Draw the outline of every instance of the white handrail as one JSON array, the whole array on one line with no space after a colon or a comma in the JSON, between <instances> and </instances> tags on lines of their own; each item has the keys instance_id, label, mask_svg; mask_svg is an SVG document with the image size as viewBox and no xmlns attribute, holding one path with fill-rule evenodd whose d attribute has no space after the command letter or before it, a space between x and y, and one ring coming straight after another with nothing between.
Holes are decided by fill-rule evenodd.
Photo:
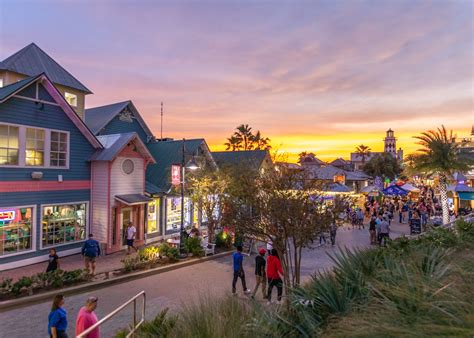
<instances>
[{"instance_id":1,"label":"white handrail","mask_svg":"<svg viewBox=\"0 0 474 338\"><path fill-rule=\"evenodd\" d=\"M128 305L133 302L133 327L131 331L127 334L127 338L132 336L133 334L145 320L146 295L144 290L140 292L132 298L114 310L96 323L92 326L87 329L83 332L79 334L76 338L85 338L90 333L104 323L109 320L122 310ZM141 315L141 319L137 324L136 307L136 300L143 295L143 299Z\"/></svg>"}]
</instances>

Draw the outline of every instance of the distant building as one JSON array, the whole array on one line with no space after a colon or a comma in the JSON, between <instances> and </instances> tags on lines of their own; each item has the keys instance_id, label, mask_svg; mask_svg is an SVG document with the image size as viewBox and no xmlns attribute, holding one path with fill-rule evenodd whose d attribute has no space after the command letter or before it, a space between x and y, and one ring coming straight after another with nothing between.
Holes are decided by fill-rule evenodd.
<instances>
[{"instance_id":1,"label":"distant building","mask_svg":"<svg viewBox=\"0 0 474 338\"><path fill-rule=\"evenodd\" d=\"M219 167L230 167L247 168L252 170L256 170L260 172L273 168L273 163L270 154L268 150L249 150L245 151L232 151L212 152L212 156Z\"/></svg>"},{"instance_id":2,"label":"distant building","mask_svg":"<svg viewBox=\"0 0 474 338\"><path fill-rule=\"evenodd\" d=\"M384 152L372 152L368 155L363 159L361 155L355 152L351 152L351 162L354 170L361 170L365 164L367 162L375 156L380 155L384 153L389 153L399 161L402 162L403 160L403 151L400 147L397 151L396 142L396 138L393 130L390 129L386 131L386 136L383 141L384 141Z\"/></svg>"},{"instance_id":3,"label":"distant building","mask_svg":"<svg viewBox=\"0 0 474 338\"><path fill-rule=\"evenodd\" d=\"M314 166L318 167L322 166L326 164L325 162L317 158L313 153L309 153L302 157L299 162L301 166L306 167L314 167Z\"/></svg>"}]
</instances>

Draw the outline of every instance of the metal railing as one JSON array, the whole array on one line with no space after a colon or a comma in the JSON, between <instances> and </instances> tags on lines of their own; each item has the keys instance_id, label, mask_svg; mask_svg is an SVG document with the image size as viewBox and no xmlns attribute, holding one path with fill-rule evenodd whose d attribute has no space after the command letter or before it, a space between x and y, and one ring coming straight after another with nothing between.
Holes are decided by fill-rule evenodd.
<instances>
[{"instance_id":1,"label":"metal railing","mask_svg":"<svg viewBox=\"0 0 474 338\"><path fill-rule=\"evenodd\" d=\"M87 337L87 335L93 331L101 325L111 319L130 304L133 303L133 325L130 332L128 333L126 337L132 337L138 328L144 323L145 319L146 296L145 291L142 291L136 295L132 298L120 306L83 332L75 338L83 338ZM137 323L137 300L139 297L143 297L143 301L141 311L141 319Z\"/></svg>"}]
</instances>

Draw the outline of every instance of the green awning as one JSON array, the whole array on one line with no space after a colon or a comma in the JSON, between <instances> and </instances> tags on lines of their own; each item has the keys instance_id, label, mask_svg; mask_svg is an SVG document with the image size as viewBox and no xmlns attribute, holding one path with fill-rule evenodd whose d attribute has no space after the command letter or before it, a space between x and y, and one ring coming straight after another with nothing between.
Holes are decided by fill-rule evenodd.
<instances>
[{"instance_id":1,"label":"green awning","mask_svg":"<svg viewBox=\"0 0 474 338\"><path fill-rule=\"evenodd\" d=\"M474 200L474 192L458 192L459 198L461 200Z\"/></svg>"}]
</instances>

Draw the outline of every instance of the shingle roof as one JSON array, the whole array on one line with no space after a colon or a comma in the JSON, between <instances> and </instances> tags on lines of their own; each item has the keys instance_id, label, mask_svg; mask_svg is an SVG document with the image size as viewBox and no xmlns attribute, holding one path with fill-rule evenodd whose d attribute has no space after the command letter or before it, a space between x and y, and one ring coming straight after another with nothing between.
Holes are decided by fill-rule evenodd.
<instances>
[{"instance_id":1,"label":"shingle roof","mask_svg":"<svg viewBox=\"0 0 474 338\"><path fill-rule=\"evenodd\" d=\"M91 130L94 134L98 134L110 121L127 107L131 110L133 114L144 130L149 137L153 137L153 134L146 124L131 100L120 102L102 106L86 109L84 114L86 123Z\"/></svg>"},{"instance_id":2,"label":"shingle roof","mask_svg":"<svg viewBox=\"0 0 474 338\"><path fill-rule=\"evenodd\" d=\"M182 140L179 141L164 141L147 144L149 151L157 161L157 164L148 166L146 176L146 192L151 194L170 191L171 185L171 164L180 164L182 161ZM186 155L195 154L201 146L206 143L204 139L192 139L185 141L185 145ZM190 159L188 155L186 160Z\"/></svg>"},{"instance_id":3,"label":"shingle roof","mask_svg":"<svg viewBox=\"0 0 474 338\"><path fill-rule=\"evenodd\" d=\"M335 167L331 165L327 165L320 167L313 167L307 168L313 179L326 180L333 180L335 175L339 175L344 174L347 180L353 180L358 181L356 180L364 181L370 178L365 173L356 171L349 171Z\"/></svg>"},{"instance_id":4,"label":"shingle roof","mask_svg":"<svg viewBox=\"0 0 474 338\"><path fill-rule=\"evenodd\" d=\"M7 58L0 63L0 69L14 72L30 76L35 76L44 72L53 83L73 88L91 95L92 92L47 54L35 44L32 43Z\"/></svg>"},{"instance_id":5,"label":"shingle roof","mask_svg":"<svg viewBox=\"0 0 474 338\"><path fill-rule=\"evenodd\" d=\"M343 166L350 165L350 162L345 160L341 158L336 158L338 159L331 161L333 162L330 162L331 165L336 166Z\"/></svg>"},{"instance_id":6,"label":"shingle roof","mask_svg":"<svg viewBox=\"0 0 474 338\"><path fill-rule=\"evenodd\" d=\"M7 98L11 95L17 91L21 89L30 83L33 83L41 74L40 75L31 77L29 77L20 81L13 83L4 87L0 88L0 102Z\"/></svg>"},{"instance_id":7,"label":"shingle roof","mask_svg":"<svg viewBox=\"0 0 474 338\"><path fill-rule=\"evenodd\" d=\"M130 141L137 140L139 147L140 152L146 157L147 157L154 161L153 157L146 147L135 132L129 132L131 133L113 134L109 135L97 136L97 138L100 142L104 148L93 155L90 160L93 161L111 161L115 159L119 154L126 146Z\"/></svg>"},{"instance_id":8,"label":"shingle roof","mask_svg":"<svg viewBox=\"0 0 474 338\"><path fill-rule=\"evenodd\" d=\"M212 152L212 155L218 166L249 166L254 169L259 169L267 156L269 156L269 152L266 150L249 150L247 151L230 151L216 152Z\"/></svg>"}]
</instances>

